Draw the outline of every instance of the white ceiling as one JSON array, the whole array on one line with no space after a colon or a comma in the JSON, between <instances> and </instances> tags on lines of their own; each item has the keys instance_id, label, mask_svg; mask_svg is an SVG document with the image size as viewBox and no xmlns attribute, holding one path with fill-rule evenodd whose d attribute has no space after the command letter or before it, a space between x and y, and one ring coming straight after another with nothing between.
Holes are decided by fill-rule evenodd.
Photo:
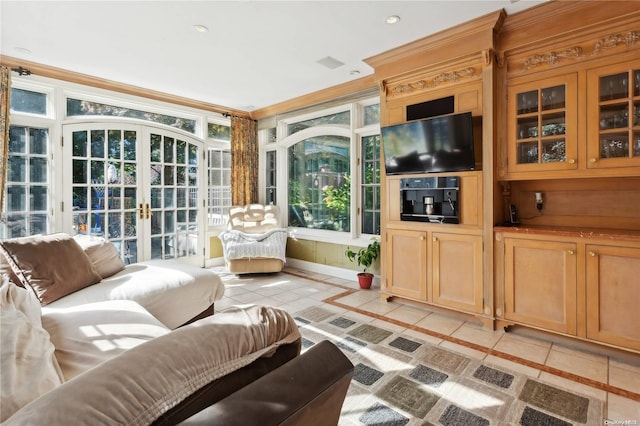
<instances>
[{"instance_id":1,"label":"white ceiling","mask_svg":"<svg viewBox=\"0 0 640 426\"><path fill-rule=\"evenodd\" d=\"M353 1L271 1L249 0L227 1L18 1L0 0L0 54L244 111L258 109L371 74L373 70L364 63L364 59L502 8L511 14L543 2L543 0ZM327 57L335 58L345 64L332 70L317 62ZM393 26L384 22L389 15L400 15L401 21ZM196 31L194 25L205 25L210 31L202 33Z\"/></svg>"}]
</instances>

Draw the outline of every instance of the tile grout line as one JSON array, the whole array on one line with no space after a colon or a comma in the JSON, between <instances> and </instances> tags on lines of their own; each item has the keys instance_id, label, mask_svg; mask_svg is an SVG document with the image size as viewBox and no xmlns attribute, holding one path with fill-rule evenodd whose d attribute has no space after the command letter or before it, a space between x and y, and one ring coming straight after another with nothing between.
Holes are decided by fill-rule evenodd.
<instances>
[{"instance_id":1,"label":"tile grout line","mask_svg":"<svg viewBox=\"0 0 640 426\"><path fill-rule=\"evenodd\" d=\"M400 326L457 344L491 355L526 366L600 390L618 395L635 401L640 402L640 393L634 392L604 383L542 364L500 351L458 338L391 318L355 307L338 302L337 300L360 291L356 289L348 289L340 285L323 281L320 279L307 277L301 274L282 271L288 274L324 284L345 289L345 292L335 295L321 301L322 302L354 312ZM546 356L548 357L551 349Z\"/></svg>"},{"instance_id":2,"label":"tile grout line","mask_svg":"<svg viewBox=\"0 0 640 426\"><path fill-rule=\"evenodd\" d=\"M491 355L526 366L576 382L600 390L618 395L635 401L640 402L640 394L568 372L552 367L532 361L474 343L463 340L458 338L410 324L357 308L335 301L358 290L348 290L347 292L333 296L324 300L322 302L338 307L397 325L453 343Z\"/></svg>"}]
</instances>

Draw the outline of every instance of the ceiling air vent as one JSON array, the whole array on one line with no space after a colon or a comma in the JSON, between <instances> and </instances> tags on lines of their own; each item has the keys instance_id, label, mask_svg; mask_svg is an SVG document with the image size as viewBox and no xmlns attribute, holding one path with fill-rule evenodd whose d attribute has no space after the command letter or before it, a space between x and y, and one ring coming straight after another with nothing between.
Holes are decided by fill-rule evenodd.
<instances>
[{"instance_id":1,"label":"ceiling air vent","mask_svg":"<svg viewBox=\"0 0 640 426\"><path fill-rule=\"evenodd\" d=\"M346 64L336 59L329 56L326 57L321 59L316 62L330 69L335 69Z\"/></svg>"}]
</instances>

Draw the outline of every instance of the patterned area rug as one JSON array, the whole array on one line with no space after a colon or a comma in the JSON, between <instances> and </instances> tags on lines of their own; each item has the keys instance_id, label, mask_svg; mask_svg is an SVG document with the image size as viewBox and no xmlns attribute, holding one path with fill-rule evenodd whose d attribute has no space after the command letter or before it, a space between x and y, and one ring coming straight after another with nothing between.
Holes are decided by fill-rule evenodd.
<instances>
[{"instance_id":1,"label":"patterned area rug","mask_svg":"<svg viewBox=\"0 0 640 426\"><path fill-rule=\"evenodd\" d=\"M358 320L357 314L350 318L349 313L338 315L325 308L312 307L297 313L295 317L303 337L303 351L322 340L330 340L343 351L355 366L354 375L342 412L340 425L392 426L409 425L482 426L501 425L600 425L604 424L603 401L567 391L526 376L434 345L411 335L386 330L383 325L371 325Z\"/></svg>"}]
</instances>

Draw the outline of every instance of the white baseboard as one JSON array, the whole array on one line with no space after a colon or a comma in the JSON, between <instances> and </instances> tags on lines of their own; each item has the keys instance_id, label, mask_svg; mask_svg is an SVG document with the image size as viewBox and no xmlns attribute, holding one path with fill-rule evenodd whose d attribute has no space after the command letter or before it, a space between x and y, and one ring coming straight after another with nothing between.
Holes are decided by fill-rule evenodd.
<instances>
[{"instance_id":1,"label":"white baseboard","mask_svg":"<svg viewBox=\"0 0 640 426\"><path fill-rule=\"evenodd\" d=\"M206 259L205 262L205 267L207 268L221 266L225 266L225 263L224 258L220 257L221 258L214 258Z\"/></svg>"},{"instance_id":2,"label":"white baseboard","mask_svg":"<svg viewBox=\"0 0 640 426\"><path fill-rule=\"evenodd\" d=\"M288 258L285 265L286 267L297 268L306 271L318 273L353 281L357 281L357 275L358 271L321 264L295 259L290 259ZM373 285L379 288L380 284L380 277L376 275L374 277Z\"/></svg>"},{"instance_id":3,"label":"white baseboard","mask_svg":"<svg viewBox=\"0 0 640 426\"><path fill-rule=\"evenodd\" d=\"M310 272L319 273L335 277L353 281L357 281L357 271L349 269L332 266L291 258L287 258L285 265L285 267L295 268ZM211 258L205 260L205 267L209 268L210 267L225 266L224 258ZM380 282L380 277L375 274L373 284L379 288Z\"/></svg>"}]
</instances>

